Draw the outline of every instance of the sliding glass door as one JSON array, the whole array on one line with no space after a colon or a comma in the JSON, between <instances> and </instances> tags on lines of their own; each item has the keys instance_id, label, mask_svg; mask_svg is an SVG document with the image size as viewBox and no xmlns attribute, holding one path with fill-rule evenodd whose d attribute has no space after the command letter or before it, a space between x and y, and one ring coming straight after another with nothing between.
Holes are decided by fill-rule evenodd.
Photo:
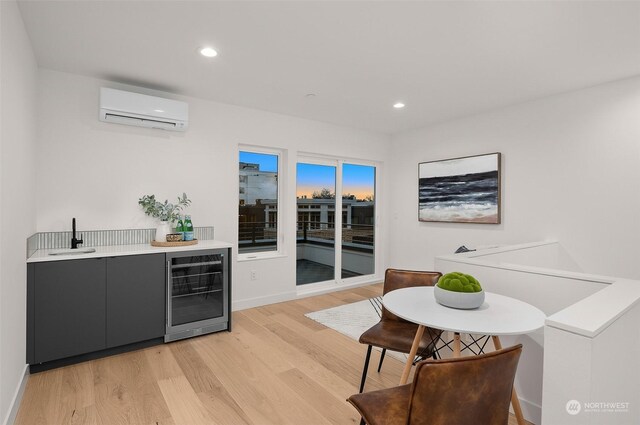
<instances>
[{"instance_id":1,"label":"sliding glass door","mask_svg":"<svg viewBox=\"0 0 640 425\"><path fill-rule=\"evenodd\" d=\"M360 165L344 163L342 167L342 215L341 256L341 279L376 273L375 272L375 167L367 165Z\"/></svg>"},{"instance_id":2,"label":"sliding glass door","mask_svg":"<svg viewBox=\"0 0 640 425\"><path fill-rule=\"evenodd\" d=\"M297 207L297 242L296 281L298 285L334 280L335 276L335 232L336 190L336 166L323 164L298 162L297 167L297 185L296 189Z\"/></svg>"},{"instance_id":3,"label":"sliding glass door","mask_svg":"<svg viewBox=\"0 0 640 425\"><path fill-rule=\"evenodd\" d=\"M337 160L304 159L297 163L297 245L296 278L297 286L320 282L341 281L375 273L375 167L370 165L353 164Z\"/></svg>"}]
</instances>

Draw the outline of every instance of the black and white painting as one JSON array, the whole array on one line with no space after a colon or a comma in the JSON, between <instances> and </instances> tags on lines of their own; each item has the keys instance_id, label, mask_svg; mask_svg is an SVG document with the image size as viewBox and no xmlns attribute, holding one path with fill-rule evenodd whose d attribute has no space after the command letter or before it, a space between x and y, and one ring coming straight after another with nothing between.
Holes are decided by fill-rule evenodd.
<instances>
[{"instance_id":1,"label":"black and white painting","mask_svg":"<svg viewBox=\"0 0 640 425\"><path fill-rule=\"evenodd\" d=\"M419 221L481 223L500 224L500 173L501 153L496 153L483 155L419 163Z\"/></svg>"}]
</instances>

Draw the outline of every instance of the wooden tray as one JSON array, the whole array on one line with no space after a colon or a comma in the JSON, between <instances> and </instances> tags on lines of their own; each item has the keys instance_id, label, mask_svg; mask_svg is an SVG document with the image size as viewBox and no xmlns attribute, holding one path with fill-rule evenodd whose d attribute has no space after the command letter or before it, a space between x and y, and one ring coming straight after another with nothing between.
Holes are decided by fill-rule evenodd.
<instances>
[{"instance_id":1,"label":"wooden tray","mask_svg":"<svg viewBox=\"0 0 640 425\"><path fill-rule=\"evenodd\" d=\"M151 241L151 245L157 247L179 247L183 246L196 245L198 242L197 238L193 240L189 241L166 242L160 242L153 240Z\"/></svg>"}]
</instances>

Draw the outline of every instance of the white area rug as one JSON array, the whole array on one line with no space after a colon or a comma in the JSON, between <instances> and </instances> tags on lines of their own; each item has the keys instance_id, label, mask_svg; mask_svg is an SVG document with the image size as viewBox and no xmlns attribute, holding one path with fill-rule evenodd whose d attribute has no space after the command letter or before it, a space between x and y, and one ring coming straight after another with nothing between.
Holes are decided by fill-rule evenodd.
<instances>
[{"instance_id":1,"label":"white area rug","mask_svg":"<svg viewBox=\"0 0 640 425\"><path fill-rule=\"evenodd\" d=\"M362 333L380 321L381 307L381 296L367 300L361 301L319 311L308 313L305 316L313 320L339 332L357 341ZM407 356L402 353L387 351L388 355L400 360L406 363Z\"/></svg>"}]
</instances>

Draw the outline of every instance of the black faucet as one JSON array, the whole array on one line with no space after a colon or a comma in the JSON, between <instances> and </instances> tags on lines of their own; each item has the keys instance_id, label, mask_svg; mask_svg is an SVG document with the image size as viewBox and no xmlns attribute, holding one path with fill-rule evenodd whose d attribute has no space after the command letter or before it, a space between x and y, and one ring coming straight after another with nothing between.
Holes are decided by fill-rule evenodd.
<instances>
[{"instance_id":1,"label":"black faucet","mask_svg":"<svg viewBox=\"0 0 640 425\"><path fill-rule=\"evenodd\" d=\"M83 244L82 234L78 240L76 237L76 221L75 216L72 220L72 234L71 245L71 249L76 249L78 248L78 244Z\"/></svg>"}]
</instances>

